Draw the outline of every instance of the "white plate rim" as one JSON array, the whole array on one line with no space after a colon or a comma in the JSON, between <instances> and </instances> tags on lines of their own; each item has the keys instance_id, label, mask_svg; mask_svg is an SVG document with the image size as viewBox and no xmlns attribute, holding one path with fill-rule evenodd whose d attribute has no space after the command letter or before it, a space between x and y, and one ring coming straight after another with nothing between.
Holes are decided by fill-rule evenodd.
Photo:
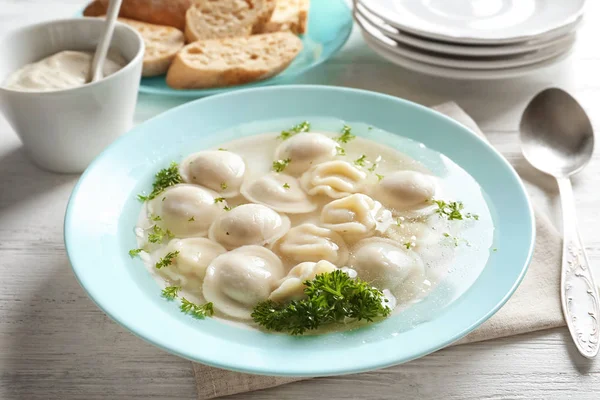
<instances>
[{"instance_id":1,"label":"white plate rim","mask_svg":"<svg viewBox=\"0 0 600 400\"><path fill-rule=\"evenodd\" d=\"M387 17L386 14L389 14L389 10L382 9L379 0L371 0L369 5L365 3L369 0L353 0L354 4L359 3L369 11L390 25L404 31L409 32L418 36L455 43L472 44L503 44L520 42L537 39L545 38L547 39L559 36L570 30L580 22L584 10L585 0L579 0L581 3L579 10L566 18L556 27L549 29L544 29L533 31L527 34L515 35L507 35L501 38L485 38L461 34L457 31L447 31L443 33L427 31L416 27L406 25Z\"/></svg>"},{"instance_id":2,"label":"white plate rim","mask_svg":"<svg viewBox=\"0 0 600 400\"><path fill-rule=\"evenodd\" d=\"M367 35L371 39L378 42L381 46L386 48L393 53L405 58L435 66L469 70L493 70L519 67L538 63L563 53L575 43L575 37L570 38L570 40L563 44L561 43L539 50L521 54L509 59L501 60L490 60L482 59L462 60L427 54L419 52L418 49L412 49L408 46L398 43L386 37L380 38L371 33L364 27L362 22L356 19L358 25L362 28L363 36ZM391 41L387 43L381 39Z\"/></svg>"},{"instance_id":3,"label":"white plate rim","mask_svg":"<svg viewBox=\"0 0 600 400\"><path fill-rule=\"evenodd\" d=\"M511 55L524 53L545 48L556 43L568 41L570 37L575 35L575 29L577 25L572 26L570 31L554 38L529 41L512 44L498 45L480 45L474 46L464 45L428 40L403 31L388 24L380 18L374 15L370 12L358 1L353 12L367 21L372 27L391 39L417 48L452 55L477 56L488 56Z\"/></svg>"},{"instance_id":4,"label":"white plate rim","mask_svg":"<svg viewBox=\"0 0 600 400\"><path fill-rule=\"evenodd\" d=\"M537 63L519 67L498 69L494 70L472 70L453 68L447 68L440 66L425 63L405 58L399 55L392 53L387 49L368 38L363 33L363 37L368 46L376 53L383 58L392 63L406 69L428 75L444 78L463 80L494 80L520 77L537 71L543 68L549 67L565 59L570 55L572 51L568 50L550 59Z\"/></svg>"}]
</instances>

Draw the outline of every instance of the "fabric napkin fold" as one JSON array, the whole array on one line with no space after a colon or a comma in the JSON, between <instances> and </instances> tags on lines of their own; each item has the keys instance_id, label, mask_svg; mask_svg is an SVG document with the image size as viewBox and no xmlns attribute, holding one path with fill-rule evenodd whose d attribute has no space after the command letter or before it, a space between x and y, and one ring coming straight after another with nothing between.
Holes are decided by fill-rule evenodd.
<instances>
[{"instance_id":1,"label":"fabric napkin fold","mask_svg":"<svg viewBox=\"0 0 600 400\"><path fill-rule=\"evenodd\" d=\"M492 317L472 333L455 343L460 344L491 339L557 327L565 325L561 309L559 293L562 238L545 215L534 206L537 234L532 262L522 283L506 304ZM194 363L193 367L195 375L198 400L202 400L273 387L307 378L279 377L253 375L229 371ZM480 135L484 136L476 124L457 104L450 102L432 108L456 120Z\"/></svg>"}]
</instances>

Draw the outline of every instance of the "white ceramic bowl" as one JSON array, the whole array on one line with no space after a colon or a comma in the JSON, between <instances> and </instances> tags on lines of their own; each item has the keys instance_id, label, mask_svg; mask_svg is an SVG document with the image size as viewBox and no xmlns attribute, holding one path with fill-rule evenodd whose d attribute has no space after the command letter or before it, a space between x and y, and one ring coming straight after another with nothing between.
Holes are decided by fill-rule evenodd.
<instances>
[{"instance_id":1,"label":"white ceramic bowl","mask_svg":"<svg viewBox=\"0 0 600 400\"><path fill-rule=\"evenodd\" d=\"M46 92L24 92L2 88L2 84L10 74L26 64L34 62L64 50L81 50L93 51L103 31L104 21L96 18L78 18L46 22L26 27L11 32L0 40L0 96L0 109L23 143L26 151L34 162L42 168L57 172L68 173L81 172L108 145L120 135L131 128L139 85L144 51L144 41L136 31L121 23L116 26L111 46L127 60L126 66L117 72L97 82L70 89Z\"/></svg>"}]
</instances>

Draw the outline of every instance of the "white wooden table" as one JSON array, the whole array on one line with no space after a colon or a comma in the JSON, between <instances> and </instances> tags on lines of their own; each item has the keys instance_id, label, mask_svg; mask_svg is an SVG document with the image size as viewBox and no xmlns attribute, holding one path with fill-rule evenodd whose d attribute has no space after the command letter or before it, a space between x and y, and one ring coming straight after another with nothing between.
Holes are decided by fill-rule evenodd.
<instances>
[{"instance_id":1,"label":"white wooden table","mask_svg":"<svg viewBox=\"0 0 600 400\"><path fill-rule=\"evenodd\" d=\"M77 177L51 174L38 170L25 158L20 143L6 122L0 116L0 399L193 399L195 395L194 380L189 362L164 352L142 341L108 319L87 297L74 278L64 251L62 232L63 215L68 197ZM233 396L232 399L288 399L325 398L330 400L365 398L390 399L600 399L600 365L578 357L569 343L566 328L548 331L446 349L419 360L383 371L300 382L265 391ZM538 177L520 156L516 138L519 117L527 101L539 90L550 85L568 89L588 109L596 130L600 129L600 3L590 0L587 22L580 35L574 55L566 61L530 78L491 82L447 81L404 71L382 60L366 47L356 31L341 53L329 62L302 78L301 82L351 86L392 94L428 105L454 100L473 116L495 146L514 164L525 179ZM600 265L600 212L600 150L595 153L591 164L575 182L582 231L593 264ZM21 25L41 20L71 16L85 1L80 0L0 0L0 34ZM136 117L139 122L178 104L180 100L141 96ZM556 219L558 209L555 195L543 206ZM557 194L552 181L541 181L547 192Z\"/></svg>"}]
</instances>

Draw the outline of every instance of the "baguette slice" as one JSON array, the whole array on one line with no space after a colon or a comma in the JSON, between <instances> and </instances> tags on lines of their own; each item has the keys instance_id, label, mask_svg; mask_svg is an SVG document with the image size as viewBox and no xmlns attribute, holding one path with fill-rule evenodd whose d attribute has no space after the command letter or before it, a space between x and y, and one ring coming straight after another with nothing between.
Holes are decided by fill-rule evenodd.
<instances>
[{"instance_id":1,"label":"baguette slice","mask_svg":"<svg viewBox=\"0 0 600 400\"><path fill-rule=\"evenodd\" d=\"M310 0L277 0L275 9L271 18L270 21L265 24L262 32L290 31L297 34L302 34L306 32L307 28Z\"/></svg>"},{"instance_id":2,"label":"baguette slice","mask_svg":"<svg viewBox=\"0 0 600 400\"><path fill-rule=\"evenodd\" d=\"M142 76L147 77L165 74L179 50L184 47L184 33L174 27L146 23L124 18L119 18L118 20L130 26L139 32L143 37L145 44L145 50L143 64Z\"/></svg>"},{"instance_id":3,"label":"baguette slice","mask_svg":"<svg viewBox=\"0 0 600 400\"><path fill-rule=\"evenodd\" d=\"M119 14L120 17L128 18L143 22L174 27L182 31L185 29L185 15L193 0L123 0ZM84 12L84 16L96 16L105 15L108 7L109 0L96 0L87 6Z\"/></svg>"},{"instance_id":4,"label":"baguette slice","mask_svg":"<svg viewBox=\"0 0 600 400\"><path fill-rule=\"evenodd\" d=\"M186 25L185 34L188 42L199 40L224 38L228 37L249 36L255 30L261 30L270 19L275 7L275 0L196 0L186 13Z\"/></svg>"},{"instance_id":5,"label":"baguette slice","mask_svg":"<svg viewBox=\"0 0 600 400\"><path fill-rule=\"evenodd\" d=\"M289 65L302 49L302 41L295 35L289 32L279 32L252 36L198 41L185 46L178 54L169 69L166 79L168 85L177 89L185 89L219 87L242 84L269 78L281 72Z\"/></svg>"}]
</instances>

